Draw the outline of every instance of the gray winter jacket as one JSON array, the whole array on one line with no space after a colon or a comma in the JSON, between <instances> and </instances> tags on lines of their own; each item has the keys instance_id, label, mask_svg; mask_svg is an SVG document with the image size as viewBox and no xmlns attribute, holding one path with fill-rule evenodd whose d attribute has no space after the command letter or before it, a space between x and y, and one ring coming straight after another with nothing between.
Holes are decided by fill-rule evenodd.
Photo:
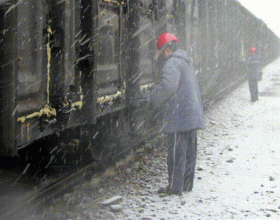
<instances>
[{"instance_id":1,"label":"gray winter jacket","mask_svg":"<svg viewBox=\"0 0 280 220\"><path fill-rule=\"evenodd\" d=\"M252 54L251 56L250 54L247 60L248 72L248 79L251 80L257 80L258 78L259 73L263 71L262 70L260 60L258 55L256 54Z\"/></svg>"},{"instance_id":2,"label":"gray winter jacket","mask_svg":"<svg viewBox=\"0 0 280 220\"><path fill-rule=\"evenodd\" d=\"M194 70L191 63L191 59L185 50L178 49L168 57L163 66L161 72L161 76L159 82L155 87L150 95L150 99L154 106L161 110L162 118L162 131L167 133L176 132L182 132L204 128L204 122L203 109L199 89Z\"/></svg>"}]
</instances>

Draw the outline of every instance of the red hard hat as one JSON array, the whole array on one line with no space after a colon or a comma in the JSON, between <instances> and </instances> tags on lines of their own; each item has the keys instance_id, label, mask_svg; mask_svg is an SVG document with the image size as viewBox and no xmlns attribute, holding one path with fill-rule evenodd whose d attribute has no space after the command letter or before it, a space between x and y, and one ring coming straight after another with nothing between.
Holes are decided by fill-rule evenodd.
<instances>
[{"instance_id":1,"label":"red hard hat","mask_svg":"<svg viewBox=\"0 0 280 220\"><path fill-rule=\"evenodd\" d=\"M157 40L157 46L158 50L163 46L168 43L173 42L179 42L175 35L174 35L170 33L164 33L160 35Z\"/></svg>"},{"instance_id":2,"label":"red hard hat","mask_svg":"<svg viewBox=\"0 0 280 220\"><path fill-rule=\"evenodd\" d=\"M250 50L251 53L256 52L258 50L254 47L251 47Z\"/></svg>"}]
</instances>

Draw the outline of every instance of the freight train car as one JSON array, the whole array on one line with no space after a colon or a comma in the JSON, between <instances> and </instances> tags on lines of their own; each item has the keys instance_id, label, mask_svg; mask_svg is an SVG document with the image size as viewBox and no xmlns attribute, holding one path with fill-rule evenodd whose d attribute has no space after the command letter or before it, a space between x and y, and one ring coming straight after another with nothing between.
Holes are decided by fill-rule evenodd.
<instances>
[{"instance_id":1,"label":"freight train car","mask_svg":"<svg viewBox=\"0 0 280 220\"><path fill-rule=\"evenodd\" d=\"M226 1L228 0L210 0L212 1L198 0L184 1L176 0L174 6L179 12L174 13L174 19L177 27L176 31L184 41L186 49L193 58L199 81L204 103L207 106L241 83L246 76L246 67L245 60L247 59L249 47L257 47L263 66L279 56L279 39L267 26L264 22L253 15L236 0ZM182 19L184 13L187 19Z\"/></svg>"},{"instance_id":2,"label":"freight train car","mask_svg":"<svg viewBox=\"0 0 280 220\"><path fill-rule=\"evenodd\" d=\"M155 45L157 36L166 31L174 33L178 36L181 46L187 50L193 58L205 105L218 97L230 88L244 80L244 59L249 46L256 46L261 52L263 62L267 63L279 55L279 39L259 20L242 7L237 1L216 0L210 1L196 0L42 0L9 0L0 2L0 50L1 54L0 91L1 106L0 125L0 156L16 157L20 149L38 141L64 133L87 134L81 147L89 149L92 154L96 151L100 156L104 152L105 146L93 144L92 140L106 140L107 151L115 151L125 140L130 139L133 132L139 123L148 113L140 110L139 97L151 87L157 78L157 65ZM79 132L85 128L87 132Z\"/></svg>"}]
</instances>

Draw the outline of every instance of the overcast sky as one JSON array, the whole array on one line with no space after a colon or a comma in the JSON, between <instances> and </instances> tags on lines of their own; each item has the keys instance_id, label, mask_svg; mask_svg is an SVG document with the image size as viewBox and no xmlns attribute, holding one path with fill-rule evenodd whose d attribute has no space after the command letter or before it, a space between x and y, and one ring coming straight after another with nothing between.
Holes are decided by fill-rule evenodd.
<instances>
[{"instance_id":1,"label":"overcast sky","mask_svg":"<svg viewBox=\"0 0 280 220\"><path fill-rule=\"evenodd\" d=\"M257 17L264 21L267 25L276 35L280 37L280 0L238 0L241 4L254 14Z\"/></svg>"}]
</instances>

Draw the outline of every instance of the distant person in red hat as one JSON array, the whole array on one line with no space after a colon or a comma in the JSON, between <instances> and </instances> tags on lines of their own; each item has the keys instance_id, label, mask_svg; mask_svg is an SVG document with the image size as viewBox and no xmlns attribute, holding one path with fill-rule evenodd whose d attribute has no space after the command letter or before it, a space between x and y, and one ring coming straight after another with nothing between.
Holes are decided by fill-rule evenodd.
<instances>
[{"instance_id":1,"label":"distant person in red hat","mask_svg":"<svg viewBox=\"0 0 280 220\"><path fill-rule=\"evenodd\" d=\"M193 187L197 149L197 130L204 128L204 121L203 108L199 89L194 70L192 66L192 61L185 50L178 48L178 39L172 33L162 33L157 40L157 50L159 57L163 62L160 71L159 81L155 86L150 95L150 100L155 107L159 110L162 117L162 124L161 131L167 135L168 155L167 159L168 167L168 179L169 185L158 190L158 193L175 194L179 195L184 191L191 191Z\"/></svg>"},{"instance_id":2,"label":"distant person in red hat","mask_svg":"<svg viewBox=\"0 0 280 220\"><path fill-rule=\"evenodd\" d=\"M250 92L251 102L254 102L258 100L258 81L260 81L262 76L262 73L260 61L259 57L257 53L257 49L255 47L251 47L249 51L249 55L247 60L248 72L248 78L249 88Z\"/></svg>"}]
</instances>

